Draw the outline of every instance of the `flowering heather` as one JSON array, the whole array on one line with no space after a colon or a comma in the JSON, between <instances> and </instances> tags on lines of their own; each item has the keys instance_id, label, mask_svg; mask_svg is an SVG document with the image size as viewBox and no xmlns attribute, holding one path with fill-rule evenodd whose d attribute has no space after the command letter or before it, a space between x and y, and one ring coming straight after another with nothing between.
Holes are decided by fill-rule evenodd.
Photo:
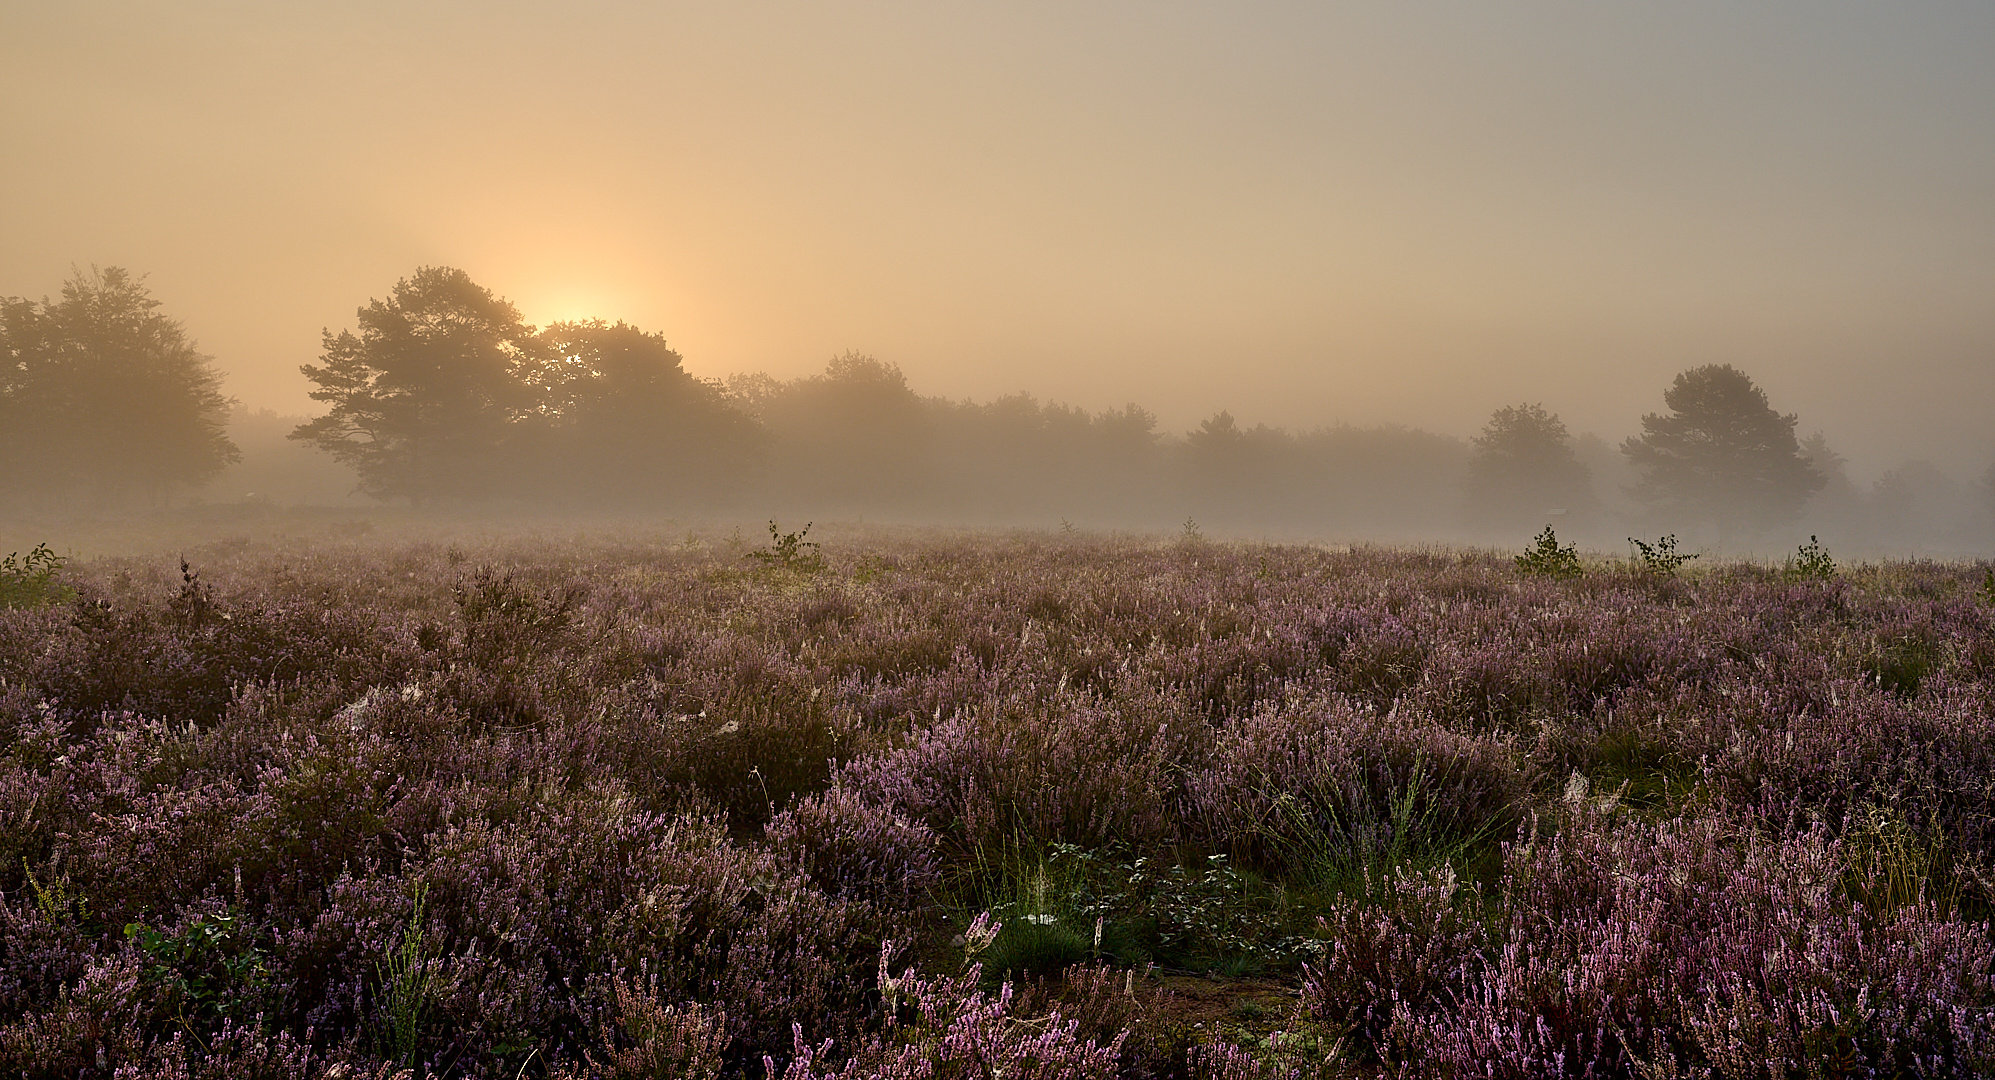
<instances>
[{"instance_id":1,"label":"flowering heather","mask_svg":"<svg viewBox=\"0 0 1995 1080\"><path fill-rule=\"evenodd\" d=\"M1498 553L1253 546L1072 536L838 534L822 535L822 564L773 564L722 538L226 543L167 560L103 559L66 565L57 602L0 610L0 1074L36 1077L734 1077L1981 1076L1995 1071L1995 618L1979 566L1845 566L1818 580L1746 564L1690 566L1671 579L1597 564L1578 577L1528 573Z\"/></svg>"}]
</instances>

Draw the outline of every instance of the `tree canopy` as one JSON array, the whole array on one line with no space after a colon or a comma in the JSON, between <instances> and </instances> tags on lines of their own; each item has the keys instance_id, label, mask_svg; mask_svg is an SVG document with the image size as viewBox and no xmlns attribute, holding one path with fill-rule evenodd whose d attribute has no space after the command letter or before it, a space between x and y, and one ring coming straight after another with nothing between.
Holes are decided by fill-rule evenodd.
<instances>
[{"instance_id":1,"label":"tree canopy","mask_svg":"<svg viewBox=\"0 0 1995 1080\"><path fill-rule=\"evenodd\" d=\"M1497 409L1481 433L1472 439L1474 448L1464 485L1470 517L1478 522L1510 528L1543 524L1548 510L1559 509L1582 514L1595 506L1590 470L1578 459L1565 424L1540 404L1521 404Z\"/></svg>"},{"instance_id":2,"label":"tree canopy","mask_svg":"<svg viewBox=\"0 0 1995 1080\"><path fill-rule=\"evenodd\" d=\"M1766 394L1744 373L1731 366L1711 364L1682 372L1663 395L1669 414L1647 414L1642 419L1643 434L1626 440L1622 451L1640 474L1634 493L1655 508L1716 525L1722 533L1763 528L1791 520L1826 480L1805 456L1795 435L1796 415L1781 415L1771 408Z\"/></svg>"},{"instance_id":3,"label":"tree canopy","mask_svg":"<svg viewBox=\"0 0 1995 1080\"><path fill-rule=\"evenodd\" d=\"M221 392L221 375L189 339L182 324L162 314L140 278L117 266L74 275L63 287L60 301L0 298L0 484L19 497L119 502L139 494L157 499L176 488L207 481L241 456L224 431L231 400Z\"/></svg>"},{"instance_id":4,"label":"tree canopy","mask_svg":"<svg viewBox=\"0 0 1995 1080\"><path fill-rule=\"evenodd\" d=\"M298 428L291 437L314 444L356 470L362 490L381 498L403 496L420 503L440 496L486 494L499 478L494 467L507 458L517 423L537 411L532 387L542 365L528 326L515 308L452 267L425 267L397 283L387 300L374 300L358 311L359 331L324 332L323 363L301 365L301 371L318 386L309 396L332 406L328 413Z\"/></svg>"},{"instance_id":5,"label":"tree canopy","mask_svg":"<svg viewBox=\"0 0 1995 1080\"><path fill-rule=\"evenodd\" d=\"M937 462L939 432L931 408L909 385L900 367L863 354L848 352L829 361L823 374L783 383L765 377L736 379L729 385L773 436L775 470L789 478L785 497L803 497L814 503L881 512L946 497Z\"/></svg>"},{"instance_id":6,"label":"tree canopy","mask_svg":"<svg viewBox=\"0 0 1995 1080\"><path fill-rule=\"evenodd\" d=\"M663 336L628 324L591 321L553 323L536 337L539 352L537 416L546 426L540 462L545 483L569 501L615 503L717 498L742 482L760 463L766 437L752 417L736 406L726 388L690 376Z\"/></svg>"},{"instance_id":7,"label":"tree canopy","mask_svg":"<svg viewBox=\"0 0 1995 1080\"><path fill-rule=\"evenodd\" d=\"M415 502L508 495L541 497L568 504L648 502L717 494L754 464L761 444L759 430L721 387L692 378L663 337L622 322L562 322L537 331L509 304L452 267L425 267L358 311L359 331L325 332L322 362L300 368L318 387L310 396L332 406L326 414L298 427L290 436L324 449L358 472L362 490L381 498L406 497Z\"/></svg>"}]
</instances>

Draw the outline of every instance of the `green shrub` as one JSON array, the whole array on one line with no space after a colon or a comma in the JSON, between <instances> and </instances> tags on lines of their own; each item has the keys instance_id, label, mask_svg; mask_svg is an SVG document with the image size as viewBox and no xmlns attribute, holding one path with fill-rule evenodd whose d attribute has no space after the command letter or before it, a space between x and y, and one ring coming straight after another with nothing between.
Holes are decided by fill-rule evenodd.
<instances>
[{"instance_id":1,"label":"green shrub","mask_svg":"<svg viewBox=\"0 0 1995 1080\"><path fill-rule=\"evenodd\" d=\"M1678 553L1676 537L1672 533L1661 537L1654 545L1629 537L1629 542L1635 549L1640 572L1651 577L1672 579L1684 564L1699 557L1697 554Z\"/></svg>"},{"instance_id":2,"label":"green shrub","mask_svg":"<svg viewBox=\"0 0 1995 1080\"><path fill-rule=\"evenodd\" d=\"M44 542L38 545L25 556L15 551L0 559L0 609L29 608L73 600L77 595L74 589L57 580L55 576L67 560L54 554Z\"/></svg>"},{"instance_id":3,"label":"green shrub","mask_svg":"<svg viewBox=\"0 0 1995 1080\"><path fill-rule=\"evenodd\" d=\"M1788 560L1785 570L1785 576L1792 581L1827 581L1836 577L1836 564L1827 550L1819 544L1817 537L1811 535L1809 544L1800 546L1796 555Z\"/></svg>"},{"instance_id":4,"label":"green shrub","mask_svg":"<svg viewBox=\"0 0 1995 1080\"><path fill-rule=\"evenodd\" d=\"M813 523L807 522L801 531L790 533L781 533L776 522L772 520L768 523L771 542L768 549L748 553L754 558L772 567L808 573L822 569L824 564L820 544L805 540Z\"/></svg>"},{"instance_id":5,"label":"green shrub","mask_svg":"<svg viewBox=\"0 0 1995 1080\"><path fill-rule=\"evenodd\" d=\"M1024 914L1005 919L999 933L982 957L986 974L993 979L1006 980L1024 976L1044 976L1055 975L1090 958L1090 938L1049 914Z\"/></svg>"},{"instance_id":6,"label":"green shrub","mask_svg":"<svg viewBox=\"0 0 1995 1080\"><path fill-rule=\"evenodd\" d=\"M1535 539L1535 546L1513 559L1522 573L1563 579L1580 577L1583 573L1575 545L1560 545L1552 527L1548 525Z\"/></svg>"},{"instance_id":7,"label":"green shrub","mask_svg":"<svg viewBox=\"0 0 1995 1080\"><path fill-rule=\"evenodd\" d=\"M270 1005L270 975L255 932L241 913L232 910L194 917L176 930L160 931L138 922L125 925L124 936L143 954L142 979L159 993L175 1024L196 1036L214 1033L226 1023L256 1022Z\"/></svg>"},{"instance_id":8,"label":"green shrub","mask_svg":"<svg viewBox=\"0 0 1995 1080\"><path fill-rule=\"evenodd\" d=\"M426 940L425 912L427 893L426 885L417 884L412 909L398 941L377 965L378 987L376 998L381 1046L391 1061L405 1065L414 1063L425 1014L431 1001L433 973L433 945Z\"/></svg>"}]
</instances>

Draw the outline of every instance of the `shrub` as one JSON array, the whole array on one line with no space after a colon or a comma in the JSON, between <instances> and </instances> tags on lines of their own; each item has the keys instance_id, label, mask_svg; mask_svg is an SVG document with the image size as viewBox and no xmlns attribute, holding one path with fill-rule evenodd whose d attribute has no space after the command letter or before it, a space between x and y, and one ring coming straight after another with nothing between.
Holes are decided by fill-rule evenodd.
<instances>
[{"instance_id":1,"label":"shrub","mask_svg":"<svg viewBox=\"0 0 1995 1080\"><path fill-rule=\"evenodd\" d=\"M1809 543L1798 548L1796 555L1788 560L1784 573L1789 580L1800 581L1832 581L1836 575L1836 564L1829 552L1821 546L1817 537L1811 535Z\"/></svg>"},{"instance_id":2,"label":"shrub","mask_svg":"<svg viewBox=\"0 0 1995 1080\"><path fill-rule=\"evenodd\" d=\"M474 661L485 664L538 658L560 640L572 622L580 591L573 589L558 593L538 590L517 581L512 573L501 574L491 567L479 567L468 580L453 587L452 595L461 617L465 651Z\"/></svg>"},{"instance_id":3,"label":"shrub","mask_svg":"<svg viewBox=\"0 0 1995 1080\"><path fill-rule=\"evenodd\" d=\"M1054 944L1068 956L1060 967L1086 960L1139 964L1153 961L1184 969L1241 972L1265 970L1291 961L1288 914L1277 889L1236 867L1226 854L1178 857L1168 853L1142 854L1120 845L1091 849L1055 843L1048 858L1032 870L1030 893L996 909L1014 917L1005 923L1008 936L1022 923L1032 928L1016 938ZM993 971L1007 968L997 958L1009 942L1000 936L986 962ZM1049 949L1045 953L1049 964L1059 953Z\"/></svg>"},{"instance_id":4,"label":"shrub","mask_svg":"<svg viewBox=\"0 0 1995 1080\"><path fill-rule=\"evenodd\" d=\"M776 522L769 521L770 544L767 549L751 552L750 556L771 567L804 573L816 572L824 567L820 544L805 540L813 523L807 523L801 530L791 533L781 533Z\"/></svg>"},{"instance_id":5,"label":"shrub","mask_svg":"<svg viewBox=\"0 0 1995 1080\"><path fill-rule=\"evenodd\" d=\"M1188 800L1206 839L1308 883L1336 885L1411 859L1445 859L1480 841L1504 834L1527 785L1510 749L1493 736L1473 737L1334 699L1317 708L1270 709L1228 726L1214 747L1211 765L1188 779Z\"/></svg>"},{"instance_id":6,"label":"shrub","mask_svg":"<svg viewBox=\"0 0 1995 1080\"><path fill-rule=\"evenodd\" d=\"M902 909L926 905L940 880L939 838L925 825L869 800L848 785L834 784L829 790L803 799L778 815L765 828L772 849L783 858L803 868L813 882L832 895L864 900L889 908Z\"/></svg>"},{"instance_id":7,"label":"shrub","mask_svg":"<svg viewBox=\"0 0 1995 1080\"><path fill-rule=\"evenodd\" d=\"M667 1006L620 980L614 984L617 1019L601 1038L608 1049L600 1060L593 1051L585 1053L585 1068L554 1073L568 1080L716 1080L725 1064L723 1054L730 1042L727 1015L723 1010L693 1002Z\"/></svg>"},{"instance_id":8,"label":"shrub","mask_svg":"<svg viewBox=\"0 0 1995 1080\"><path fill-rule=\"evenodd\" d=\"M66 562L65 558L55 555L44 542L24 556L15 551L0 559L0 609L23 608L66 602L76 597L74 589L59 581L56 576Z\"/></svg>"},{"instance_id":9,"label":"shrub","mask_svg":"<svg viewBox=\"0 0 1995 1080\"><path fill-rule=\"evenodd\" d=\"M1583 572L1575 545L1560 546L1552 526L1548 525L1537 537L1532 548L1514 558L1515 565L1523 573L1562 579L1580 577Z\"/></svg>"},{"instance_id":10,"label":"shrub","mask_svg":"<svg viewBox=\"0 0 1995 1080\"><path fill-rule=\"evenodd\" d=\"M1639 572L1651 578L1666 579L1673 578L1679 569L1688 562L1698 558L1698 554L1684 554L1678 552L1676 538L1673 533L1659 538L1654 545L1629 537L1629 543L1635 548Z\"/></svg>"},{"instance_id":11,"label":"shrub","mask_svg":"<svg viewBox=\"0 0 1995 1080\"><path fill-rule=\"evenodd\" d=\"M1712 817L1616 827L1581 814L1551 840L1514 846L1496 904L1492 946L1459 954L1455 990L1435 998L1397 1000L1382 1051L1412 1073L1485 1076L1680 1075L1802 1075L1833 1060L1837 1071L1859 1075L1976 1076L1995 1066L1995 945L1985 928L1950 919L1922 904L1887 913L1866 912L1839 887L1846 864L1840 846L1816 832L1774 840ZM1309 998L1322 1004L1341 1000L1318 974ZM1409 954L1398 967L1418 969L1420 954Z\"/></svg>"},{"instance_id":12,"label":"shrub","mask_svg":"<svg viewBox=\"0 0 1995 1080\"><path fill-rule=\"evenodd\" d=\"M848 1080L958 1076L1003 1077L1021 1080L1066 1080L1113 1074L1124 1036L1120 1034L1103 1045L1079 1033L1080 1021L1064 1019L1057 1010L1026 1024L1012 1014L1014 988L1008 981L991 994L980 989L981 964L957 977L922 977L911 968L896 977L888 972L894 953L890 943L882 949L878 984L883 997L884 1030L859 1046L842 1068L827 1068L833 1043L810 1045L797 1027L787 1065L779 1072L773 1056L763 1059L768 1080Z\"/></svg>"},{"instance_id":13,"label":"shrub","mask_svg":"<svg viewBox=\"0 0 1995 1080\"><path fill-rule=\"evenodd\" d=\"M143 977L164 999L164 1005L176 1023L199 1035L209 1035L225 1021L241 1022L259 1017L267 1005L268 974L263 952L258 947L256 934L240 913L226 911L194 917L172 932L161 932L137 923L128 924L123 931L147 959Z\"/></svg>"},{"instance_id":14,"label":"shrub","mask_svg":"<svg viewBox=\"0 0 1995 1080\"><path fill-rule=\"evenodd\" d=\"M1367 875L1360 891L1339 899L1318 923L1315 958L1306 964L1300 1007L1335 1031L1349 1034L1374 1054L1385 1052L1397 1010L1429 1010L1461 994L1469 969L1466 961L1491 942L1480 895L1462 883L1452 868L1444 867L1419 873L1396 868L1382 878Z\"/></svg>"}]
</instances>

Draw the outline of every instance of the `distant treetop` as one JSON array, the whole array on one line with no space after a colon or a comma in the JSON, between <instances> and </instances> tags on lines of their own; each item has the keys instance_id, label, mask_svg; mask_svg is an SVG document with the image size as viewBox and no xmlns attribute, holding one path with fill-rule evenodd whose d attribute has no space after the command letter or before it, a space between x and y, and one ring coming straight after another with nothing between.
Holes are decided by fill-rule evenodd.
<instances>
[{"instance_id":1,"label":"distant treetop","mask_svg":"<svg viewBox=\"0 0 1995 1080\"><path fill-rule=\"evenodd\" d=\"M1547 524L1547 510L1559 509L1580 515L1594 508L1591 472L1576 456L1565 424L1540 404L1530 403L1498 408L1481 433L1472 440L1474 448L1464 485L1470 519L1482 524L1510 529Z\"/></svg>"}]
</instances>

